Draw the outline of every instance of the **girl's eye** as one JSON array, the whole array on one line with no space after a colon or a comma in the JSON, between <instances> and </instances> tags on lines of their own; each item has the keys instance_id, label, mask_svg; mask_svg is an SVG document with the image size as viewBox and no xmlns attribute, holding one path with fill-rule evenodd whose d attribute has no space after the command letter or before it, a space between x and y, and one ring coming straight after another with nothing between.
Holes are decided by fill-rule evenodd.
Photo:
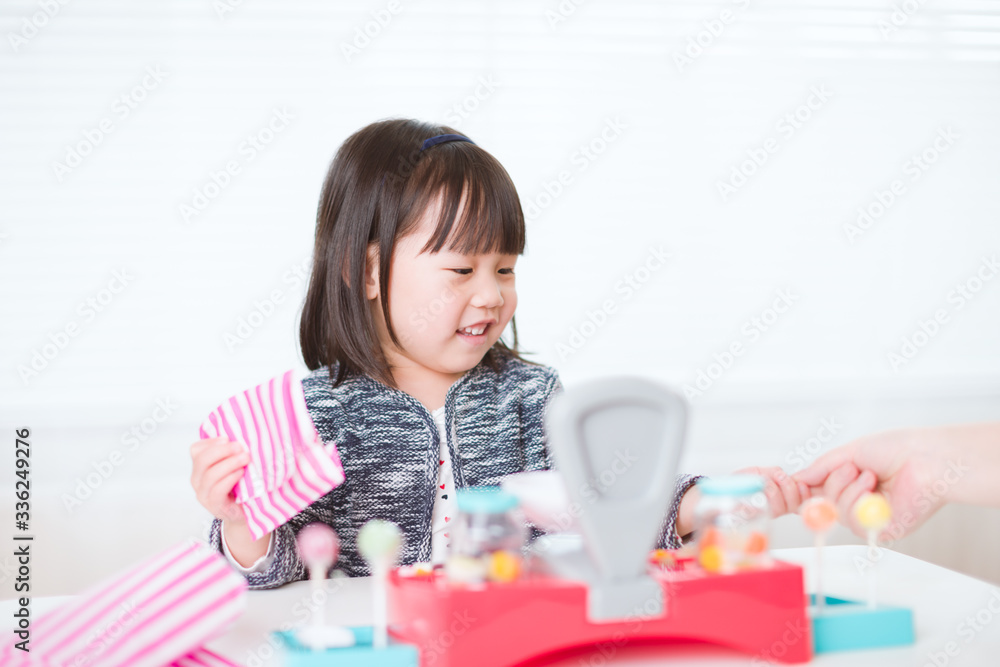
<instances>
[{"instance_id":1,"label":"girl's eye","mask_svg":"<svg viewBox=\"0 0 1000 667\"><path fill-rule=\"evenodd\" d=\"M470 275L474 270L470 268L454 268L450 270L460 275ZM499 273L506 275L513 275L515 271L511 268L503 268L498 270Z\"/></svg>"}]
</instances>

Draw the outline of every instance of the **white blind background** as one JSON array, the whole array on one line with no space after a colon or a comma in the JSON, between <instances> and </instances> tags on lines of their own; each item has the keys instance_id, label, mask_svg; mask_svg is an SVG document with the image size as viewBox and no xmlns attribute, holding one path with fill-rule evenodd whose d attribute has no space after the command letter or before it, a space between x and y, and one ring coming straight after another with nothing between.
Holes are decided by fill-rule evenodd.
<instances>
[{"instance_id":1,"label":"white blind background","mask_svg":"<svg viewBox=\"0 0 1000 667\"><path fill-rule=\"evenodd\" d=\"M141 2L75 1L63 5L12 0L0 7L0 298L0 399L5 427L31 426L36 435L35 479L50 495L53 517L87 516L112 530L113 493L162 488L166 502L190 508L187 448L206 413L226 396L299 364L297 329L322 178L337 147L355 130L378 119L401 116L450 123L496 156L512 175L529 216L528 251L518 264L519 332L533 359L558 367L566 384L611 373L641 373L678 386L695 383L700 371L718 374L695 406L688 467L711 472L745 464L779 464L834 411L848 422L833 445L878 426L1000 417L1000 275L984 281L960 310L953 293L1000 253L1000 4L992 1L896 2L916 11L895 16L888 1L614 2L241 2ZM58 502L145 423L145 436L75 514ZM843 230L897 178L906 189L852 245ZM949 318L911 360L894 370L887 357L941 308ZM762 317L783 289L795 303L754 338L743 327ZM725 202L718 189L742 165L753 173ZM913 181L905 163L927 150L937 159ZM737 341L745 350L727 370L709 366ZM184 221L181 205L194 206L195 190L211 195L206 209ZM671 254L665 265L646 274L651 246ZM217 191L211 179L231 161L240 169ZM241 319L258 323L247 340L232 347ZM369 43L348 59L343 49L367 29ZM96 143L67 174L53 166ZM758 169L742 164L767 146L777 147ZM957 138L934 156L934 140L942 130ZM261 319L251 314L276 294L281 300ZM910 407L889 414L877 406L900 399ZM177 407L153 428L158 403ZM646 279L630 296L620 281ZM614 313L590 316L610 300ZM79 335L59 340L73 323Z\"/></svg>"}]
</instances>

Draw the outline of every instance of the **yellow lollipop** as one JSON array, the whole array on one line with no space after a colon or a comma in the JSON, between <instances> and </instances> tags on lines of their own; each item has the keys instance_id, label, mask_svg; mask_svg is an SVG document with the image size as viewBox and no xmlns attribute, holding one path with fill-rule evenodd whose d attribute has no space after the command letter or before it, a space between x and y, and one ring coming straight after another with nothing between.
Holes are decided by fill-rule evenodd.
<instances>
[{"instance_id":1,"label":"yellow lollipop","mask_svg":"<svg viewBox=\"0 0 1000 667\"><path fill-rule=\"evenodd\" d=\"M888 525L892 515L892 510L882 494L874 493L865 493L855 504L853 510L855 517L860 525L868 531L880 531Z\"/></svg>"}]
</instances>

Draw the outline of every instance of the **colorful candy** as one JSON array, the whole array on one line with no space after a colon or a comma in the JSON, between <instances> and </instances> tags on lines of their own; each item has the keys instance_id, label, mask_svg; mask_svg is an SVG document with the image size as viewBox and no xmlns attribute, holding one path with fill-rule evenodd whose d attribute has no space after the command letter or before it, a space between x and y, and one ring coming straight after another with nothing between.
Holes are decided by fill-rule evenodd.
<instances>
[{"instance_id":1,"label":"colorful candy","mask_svg":"<svg viewBox=\"0 0 1000 667\"><path fill-rule=\"evenodd\" d=\"M721 572L725 562L724 554L721 548L717 546L706 546L700 550L698 560L700 565L706 572L715 573Z\"/></svg>"},{"instance_id":2,"label":"colorful candy","mask_svg":"<svg viewBox=\"0 0 1000 667\"><path fill-rule=\"evenodd\" d=\"M748 537L744 550L747 554L756 555L762 554L766 552L768 547L768 539L766 535L760 532L754 531Z\"/></svg>"},{"instance_id":3,"label":"colorful candy","mask_svg":"<svg viewBox=\"0 0 1000 667\"><path fill-rule=\"evenodd\" d=\"M337 560L339 553L339 540L335 532L328 525L321 523L311 523L300 530L296 537L296 546L301 559L309 568L316 567L326 571Z\"/></svg>"},{"instance_id":4,"label":"colorful candy","mask_svg":"<svg viewBox=\"0 0 1000 667\"><path fill-rule=\"evenodd\" d=\"M865 493L855 504L853 510L855 517L860 525L868 531L879 531L886 527L891 519L892 513L890 506L883 496L877 493Z\"/></svg>"},{"instance_id":5,"label":"colorful candy","mask_svg":"<svg viewBox=\"0 0 1000 667\"><path fill-rule=\"evenodd\" d=\"M492 581L499 583L508 583L517 579L520 573L521 560L520 556L509 551L503 550L497 550L487 556L487 577Z\"/></svg>"},{"instance_id":6,"label":"colorful candy","mask_svg":"<svg viewBox=\"0 0 1000 667\"><path fill-rule=\"evenodd\" d=\"M821 497L815 497L804 502L799 511L800 516L808 529L815 533L824 533L829 531L840 517L836 506L828 499Z\"/></svg>"}]
</instances>

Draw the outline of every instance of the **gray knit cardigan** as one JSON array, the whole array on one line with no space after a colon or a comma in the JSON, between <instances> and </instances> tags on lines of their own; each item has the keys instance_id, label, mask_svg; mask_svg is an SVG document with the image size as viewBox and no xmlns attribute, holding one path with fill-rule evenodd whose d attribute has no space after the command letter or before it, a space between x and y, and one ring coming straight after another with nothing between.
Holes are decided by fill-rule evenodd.
<instances>
[{"instance_id":1,"label":"gray knit cardigan","mask_svg":"<svg viewBox=\"0 0 1000 667\"><path fill-rule=\"evenodd\" d=\"M266 571L246 574L250 589L265 589L306 578L305 569L295 550L295 535L306 524L319 521L330 525L340 538L340 555L336 566L349 576L369 576L369 571L356 546L357 532L364 523L376 517L398 523L403 534L400 565L431 560L431 524L439 464L440 434L429 411L412 396L365 376L351 376L335 389L332 384L335 366L316 370L302 380L307 408L323 442L335 444L345 470L345 481L273 532L273 559ZM552 394L562 389L556 370L503 356L498 361L498 372L482 362L449 387L445 402L446 426L456 488L497 484L506 474L551 468L543 427L544 412ZM697 478L684 475L678 477L673 500L664 520L656 547L677 548L681 543L675 527L681 497ZM210 543L221 552L221 523L217 518L210 528Z\"/></svg>"}]
</instances>

